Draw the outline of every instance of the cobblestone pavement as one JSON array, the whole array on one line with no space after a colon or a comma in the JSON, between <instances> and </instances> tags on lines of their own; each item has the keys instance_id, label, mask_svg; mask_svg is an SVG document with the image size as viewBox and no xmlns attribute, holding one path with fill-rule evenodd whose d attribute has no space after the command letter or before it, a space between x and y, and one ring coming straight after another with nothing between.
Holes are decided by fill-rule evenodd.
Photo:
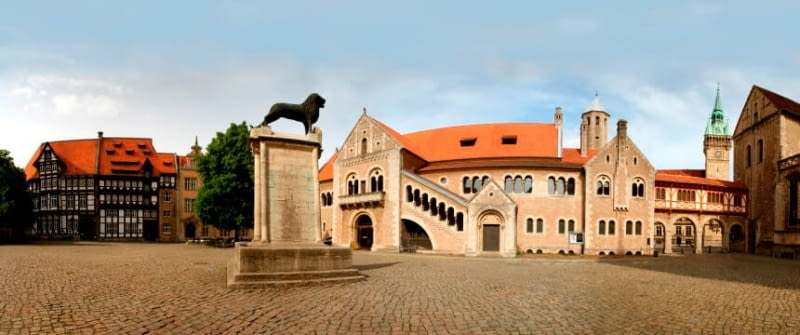
<instances>
[{"instance_id":1,"label":"cobblestone pavement","mask_svg":"<svg viewBox=\"0 0 800 335\"><path fill-rule=\"evenodd\" d=\"M369 279L358 283L284 289L234 290L225 289L225 265L234 251L196 245L80 242L76 243L46 243L18 246L0 245L0 334L66 333L87 334L199 334L264 333L297 334L327 333L344 334L766 334L800 334L800 262L735 254L653 257L586 258L574 256L543 256L509 259L456 257L354 252L354 263Z\"/></svg>"}]
</instances>

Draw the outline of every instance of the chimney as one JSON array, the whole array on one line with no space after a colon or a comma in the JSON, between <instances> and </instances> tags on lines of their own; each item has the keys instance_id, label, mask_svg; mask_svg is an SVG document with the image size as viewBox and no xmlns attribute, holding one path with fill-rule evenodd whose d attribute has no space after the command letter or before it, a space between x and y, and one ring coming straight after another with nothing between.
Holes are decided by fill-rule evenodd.
<instances>
[{"instance_id":1,"label":"chimney","mask_svg":"<svg viewBox=\"0 0 800 335\"><path fill-rule=\"evenodd\" d=\"M557 157L562 159L563 155L563 116L561 107L556 107L554 114L554 122L557 129Z\"/></svg>"},{"instance_id":2,"label":"chimney","mask_svg":"<svg viewBox=\"0 0 800 335\"><path fill-rule=\"evenodd\" d=\"M103 133L104 135L103 131L98 131L98 138L101 139L103 138Z\"/></svg>"},{"instance_id":3,"label":"chimney","mask_svg":"<svg viewBox=\"0 0 800 335\"><path fill-rule=\"evenodd\" d=\"M617 135L619 139L627 137L627 121L623 119L622 119L618 121L617 126Z\"/></svg>"}]
</instances>

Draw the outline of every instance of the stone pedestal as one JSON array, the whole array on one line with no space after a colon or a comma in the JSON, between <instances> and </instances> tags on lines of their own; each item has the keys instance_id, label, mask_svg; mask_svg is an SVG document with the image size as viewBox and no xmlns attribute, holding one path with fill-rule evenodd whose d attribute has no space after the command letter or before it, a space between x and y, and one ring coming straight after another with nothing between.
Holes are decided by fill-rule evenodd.
<instances>
[{"instance_id":1,"label":"stone pedestal","mask_svg":"<svg viewBox=\"0 0 800 335\"><path fill-rule=\"evenodd\" d=\"M365 278L352 268L352 251L348 248L329 246L321 243L320 228L320 205L318 171L318 162L321 144L321 133L315 126L308 135L297 135L274 133L267 125L251 129L250 142L254 155L254 238L252 242L240 242L235 245L233 260L228 264L228 288L254 288L278 286L291 286L356 281Z\"/></svg>"}]
</instances>

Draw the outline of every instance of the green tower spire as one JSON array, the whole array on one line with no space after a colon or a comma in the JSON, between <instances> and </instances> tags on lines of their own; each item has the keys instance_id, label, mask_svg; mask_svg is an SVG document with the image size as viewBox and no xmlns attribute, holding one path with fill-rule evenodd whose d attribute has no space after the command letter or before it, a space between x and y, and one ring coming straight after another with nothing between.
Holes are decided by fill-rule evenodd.
<instances>
[{"instance_id":1,"label":"green tower spire","mask_svg":"<svg viewBox=\"0 0 800 335\"><path fill-rule=\"evenodd\" d=\"M706 135L722 135L729 136L730 134L728 127L727 121L725 119L723 111L721 106L719 90L719 84L718 82L715 102L711 117L707 125L705 132Z\"/></svg>"}]
</instances>

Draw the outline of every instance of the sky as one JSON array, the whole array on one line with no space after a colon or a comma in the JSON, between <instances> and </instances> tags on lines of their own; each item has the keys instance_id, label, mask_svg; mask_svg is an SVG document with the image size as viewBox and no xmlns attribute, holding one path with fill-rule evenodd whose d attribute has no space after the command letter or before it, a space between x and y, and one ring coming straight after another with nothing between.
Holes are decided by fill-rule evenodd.
<instances>
[{"instance_id":1,"label":"sky","mask_svg":"<svg viewBox=\"0 0 800 335\"><path fill-rule=\"evenodd\" d=\"M96 137L99 130L107 137L151 137L158 152L188 153L196 138L203 147L232 123L259 124L273 102L300 102L313 91L328 99L317 126L323 131L323 162L340 146L365 107L368 114L402 133L463 124L507 122L553 122L554 107L563 107L566 147L579 147L579 119L596 94L613 120L627 119L629 135L657 169L703 169L702 135L711 113L718 85L729 128L734 128L750 88L755 84L800 102L800 25L796 17L800 9L799 1L547 1L242 1L18 1L5 3L0 14L0 149L8 149L18 166L24 166L42 142ZM272 129L283 132L303 133L300 123L279 119ZM611 126L609 138L617 131Z\"/></svg>"}]
</instances>

